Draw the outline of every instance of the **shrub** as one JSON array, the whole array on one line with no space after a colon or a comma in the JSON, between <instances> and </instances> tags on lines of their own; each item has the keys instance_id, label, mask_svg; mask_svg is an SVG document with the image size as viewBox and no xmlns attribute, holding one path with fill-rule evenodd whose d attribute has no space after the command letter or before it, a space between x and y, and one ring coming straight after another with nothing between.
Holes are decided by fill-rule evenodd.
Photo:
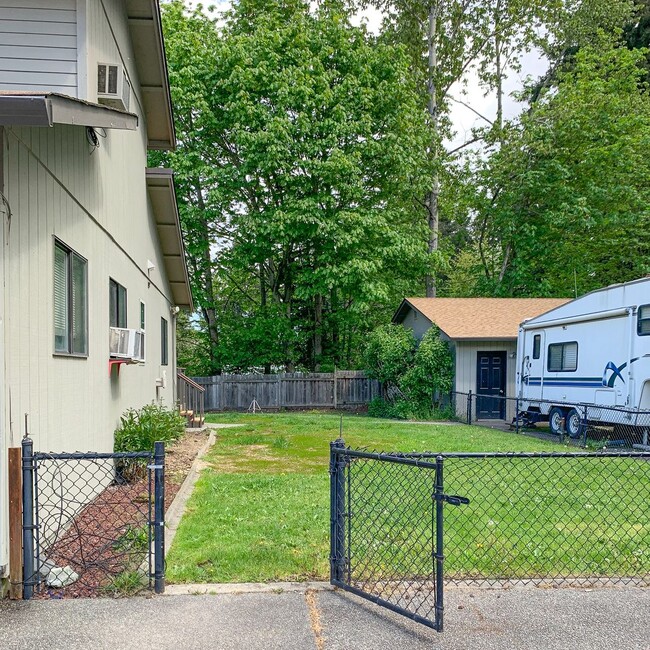
<instances>
[{"instance_id":1,"label":"shrub","mask_svg":"<svg viewBox=\"0 0 650 650\"><path fill-rule=\"evenodd\" d=\"M434 326L429 329L420 342L415 352L413 364L402 377L400 388L410 402L416 405L420 409L439 404L433 396L447 394L451 391L453 383L453 359L447 343L441 339L439 329Z\"/></svg>"},{"instance_id":2,"label":"shrub","mask_svg":"<svg viewBox=\"0 0 650 650\"><path fill-rule=\"evenodd\" d=\"M374 400L369 407L369 415L377 417L391 417L403 419L431 419L449 415L440 405L441 397L451 392L453 381L453 357L448 344L440 338L440 330L434 326L430 328L418 344L410 331L400 326L392 325L377 328L369 337L365 352L365 362L369 376L383 381L385 399Z\"/></svg>"},{"instance_id":3,"label":"shrub","mask_svg":"<svg viewBox=\"0 0 650 650\"><path fill-rule=\"evenodd\" d=\"M412 402L407 399L396 399L392 401L381 398L377 398L369 404L368 414L373 417L401 419L404 420L428 420L435 417L434 412L430 404L422 406Z\"/></svg>"},{"instance_id":4,"label":"shrub","mask_svg":"<svg viewBox=\"0 0 650 650\"><path fill-rule=\"evenodd\" d=\"M153 451L155 441L172 442L181 437L185 429L185 421L176 410L170 409L154 404L148 404L139 409L128 409L121 417L121 424L115 432L114 451L119 452Z\"/></svg>"},{"instance_id":5,"label":"shrub","mask_svg":"<svg viewBox=\"0 0 650 650\"><path fill-rule=\"evenodd\" d=\"M402 377L408 370L412 364L417 343L411 331L399 325L385 325L379 327L369 334L364 356L364 362L369 376L384 383L398 386Z\"/></svg>"}]
</instances>

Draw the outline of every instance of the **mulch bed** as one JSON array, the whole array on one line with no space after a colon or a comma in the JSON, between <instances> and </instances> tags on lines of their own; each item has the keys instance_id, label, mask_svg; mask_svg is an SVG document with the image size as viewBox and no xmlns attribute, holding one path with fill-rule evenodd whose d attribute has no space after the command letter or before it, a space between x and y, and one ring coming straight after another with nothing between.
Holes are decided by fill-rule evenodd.
<instances>
[{"instance_id":1,"label":"mulch bed","mask_svg":"<svg viewBox=\"0 0 650 650\"><path fill-rule=\"evenodd\" d=\"M67 503L65 507L75 513L72 517L68 514L65 529L44 552L47 559L58 567L69 567L80 576L73 584L62 588L55 588L42 585L35 598L72 598L128 595L137 592L148 585L147 549L149 544L149 510L153 505L153 475L151 479L151 493L144 462L135 472L131 471L129 482L116 482L113 461L107 461L107 466L98 468L95 462L95 474L89 475L87 465L79 476L90 476L89 484L95 481L95 497L90 500L83 498L83 494L75 494L66 484L66 490L60 489L64 496L56 493L40 506L42 530L52 530L61 516L63 497ZM207 440L207 432L187 432L179 441L167 447L165 467L165 508L169 508L189 471L193 461ZM52 478L61 474L60 467L50 470ZM98 483L97 475L104 478L102 483Z\"/></svg>"}]
</instances>

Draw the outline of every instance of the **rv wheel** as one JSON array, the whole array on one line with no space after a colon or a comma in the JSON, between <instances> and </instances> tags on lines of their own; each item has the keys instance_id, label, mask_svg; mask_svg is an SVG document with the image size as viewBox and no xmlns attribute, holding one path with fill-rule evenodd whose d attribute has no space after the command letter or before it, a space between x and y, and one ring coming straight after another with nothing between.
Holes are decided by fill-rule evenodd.
<instances>
[{"instance_id":1,"label":"rv wheel","mask_svg":"<svg viewBox=\"0 0 650 650\"><path fill-rule=\"evenodd\" d=\"M579 437L581 432L581 419L580 415L576 409L572 408L568 413L566 417L565 425L566 431L570 437L574 439Z\"/></svg>"},{"instance_id":2,"label":"rv wheel","mask_svg":"<svg viewBox=\"0 0 650 650\"><path fill-rule=\"evenodd\" d=\"M564 415L563 411L558 407L553 407L550 411L548 416L550 429L551 433L557 435L561 435L562 431Z\"/></svg>"}]
</instances>

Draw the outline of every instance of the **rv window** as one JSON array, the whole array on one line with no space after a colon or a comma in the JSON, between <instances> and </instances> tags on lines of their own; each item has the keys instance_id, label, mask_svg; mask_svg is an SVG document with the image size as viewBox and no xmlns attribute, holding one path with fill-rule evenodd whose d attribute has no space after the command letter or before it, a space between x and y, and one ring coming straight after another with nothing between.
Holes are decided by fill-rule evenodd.
<instances>
[{"instance_id":1,"label":"rv window","mask_svg":"<svg viewBox=\"0 0 650 650\"><path fill-rule=\"evenodd\" d=\"M539 359L540 357L541 340L541 336L542 335L538 334L534 336L533 343L533 359Z\"/></svg>"},{"instance_id":2,"label":"rv window","mask_svg":"<svg viewBox=\"0 0 650 650\"><path fill-rule=\"evenodd\" d=\"M638 323L637 327L638 335L643 336L650 335L650 305L644 305L639 307L638 312Z\"/></svg>"},{"instance_id":3,"label":"rv window","mask_svg":"<svg viewBox=\"0 0 650 650\"><path fill-rule=\"evenodd\" d=\"M548 347L548 372L568 372L577 370L578 346L577 342L565 342L567 343L550 344Z\"/></svg>"}]
</instances>

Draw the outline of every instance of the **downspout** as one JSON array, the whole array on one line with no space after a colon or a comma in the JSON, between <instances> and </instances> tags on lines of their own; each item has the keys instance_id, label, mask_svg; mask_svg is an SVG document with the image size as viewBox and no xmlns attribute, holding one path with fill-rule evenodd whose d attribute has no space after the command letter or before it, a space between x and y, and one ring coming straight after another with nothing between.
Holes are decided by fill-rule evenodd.
<instances>
[{"instance_id":1,"label":"downspout","mask_svg":"<svg viewBox=\"0 0 650 650\"><path fill-rule=\"evenodd\" d=\"M170 380L172 384L172 408L177 408L178 392L178 370L176 349L177 341L177 320L179 309L177 306L172 306L170 310L171 314L170 331L168 335L168 343L170 350L172 365L172 376ZM171 338L171 346L169 344ZM168 357L168 365L170 360Z\"/></svg>"}]
</instances>

